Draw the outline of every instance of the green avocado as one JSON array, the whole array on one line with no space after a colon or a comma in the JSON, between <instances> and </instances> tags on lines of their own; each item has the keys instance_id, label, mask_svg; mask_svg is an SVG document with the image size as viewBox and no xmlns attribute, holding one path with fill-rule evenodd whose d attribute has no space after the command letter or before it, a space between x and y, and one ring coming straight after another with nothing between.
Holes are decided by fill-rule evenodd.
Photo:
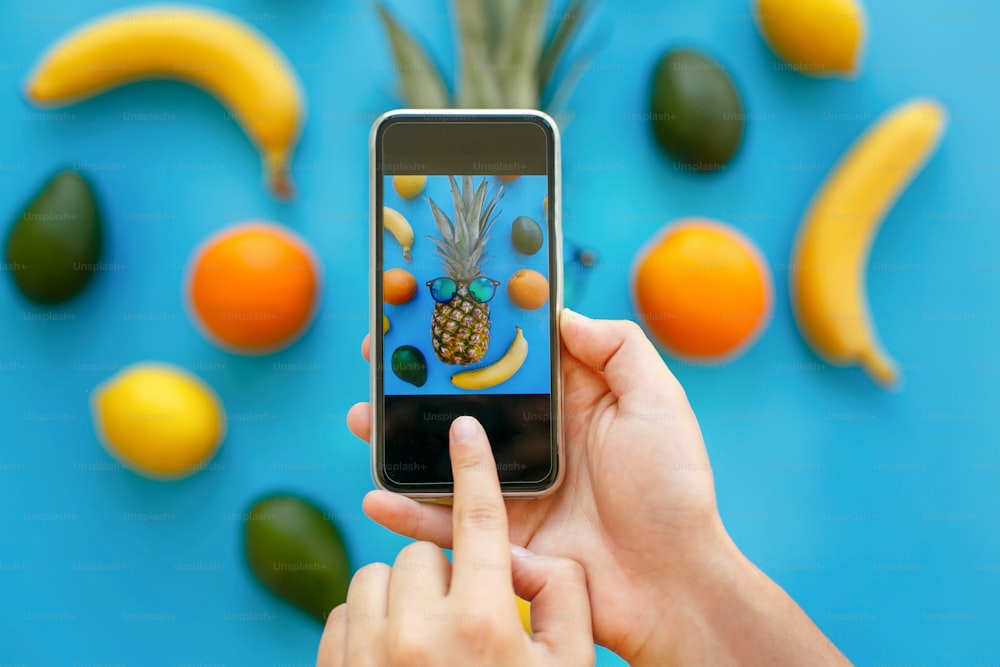
<instances>
[{"instance_id":1,"label":"green avocado","mask_svg":"<svg viewBox=\"0 0 1000 667\"><path fill-rule=\"evenodd\" d=\"M391 359L392 370L400 379L417 387L423 386L427 379L427 364L423 353L415 347L410 345L404 345L397 348L393 353Z\"/></svg>"},{"instance_id":2,"label":"green avocado","mask_svg":"<svg viewBox=\"0 0 1000 667\"><path fill-rule=\"evenodd\" d=\"M514 219L512 226L512 242L517 251L525 255L533 255L539 251L543 243L543 236L541 228L534 220L526 216L520 216Z\"/></svg>"},{"instance_id":3,"label":"green avocado","mask_svg":"<svg viewBox=\"0 0 1000 667\"><path fill-rule=\"evenodd\" d=\"M89 183L79 172L68 170L56 173L26 207L11 227L5 243L5 258L8 270L20 291L31 301L45 305L57 304L73 298L86 286L99 269L104 236L98 204Z\"/></svg>"},{"instance_id":4,"label":"green avocado","mask_svg":"<svg viewBox=\"0 0 1000 667\"><path fill-rule=\"evenodd\" d=\"M656 139L665 152L691 171L709 172L719 170L732 159L741 143L744 130L745 115L737 88L723 66L710 58L694 50L676 49L666 53L655 68L651 84L651 124Z\"/></svg>"},{"instance_id":5,"label":"green avocado","mask_svg":"<svg viewBox=\"0 0 1000 667\"><path fill-rule=\"evenodd\" d=\"M337 528L317 506L302 498L291 495L274 495L258 500L249 510L245 524L245 550L249 567L258 580L279 597L298 607L320 622L324 622L330 611L345 600L351 577L351 571L344 543Z\"/></svg>"}]
</instances>

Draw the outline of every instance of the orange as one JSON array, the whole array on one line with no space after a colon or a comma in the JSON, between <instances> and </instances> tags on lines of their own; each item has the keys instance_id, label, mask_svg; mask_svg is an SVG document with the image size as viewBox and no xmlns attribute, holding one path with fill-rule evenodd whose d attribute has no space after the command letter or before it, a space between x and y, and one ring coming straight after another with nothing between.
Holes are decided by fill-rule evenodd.
<instances>
[{"instance_id":1,"label":"orange","mask_svg":"<svg viewBox=\"0 0 1000 667\"><path fill-rule=\"evenodd\" d=\"M402 269L390 269L384 273L383 280L383 296L386 303L393 305L402 305L413 299L417 291L417 283L415 277L408 272Z\"/></svg>"},{"instance_id":2,"label":"orange","mask_svg":"<svg viewBox=\"0 0 1000 667\"><path fill-rule=\"evenodd\" d=\"M191 266L188 283L189 302L196 322L207 336L223 348L246 354L265 354L287 347L307 330L316 313L321 289L321 277L317 258L308 243L287 229L271 223L255 222L232 226L207 240L196 253Z\"/></svg>"},{"instance_id":3,"label":"orange","mask_svg":"<svg viewBox=\"0 0 1000 667\"><path fill-rule=\"evenodd\" d=\"M520 308L527 310L534 310L540 308L547 302L549 294L549 287L547 279L539 272L528 269L522 269L512 275L507 284L508 295L512 303Z\"/></svg>"},{"instance_id":4,"label":"orange","mask_svg":"<svg viewBox=\"0 0 1000 667\"><path fill-rule=\"evenodd\" d=\"M633 270L633 294L637 312L648 333L670 352L678 356L708 360L719 360L736 355L750 346L769 321L773 302L773 285L769 269L757 247L748 238L726 224L704 219L685 219L672 224L638 255Z\"/></svg>"},{"instance_id":5,"label":"orange","mask_svg":"<svg viewBox=\"0 0 1000 667\"><path fill-rule=\"evenodd\" d=\"M497 176L502 182L509 183L515 181L520 178L520 174L506 174L502 175Z\"/></svg>"}]
</instances>

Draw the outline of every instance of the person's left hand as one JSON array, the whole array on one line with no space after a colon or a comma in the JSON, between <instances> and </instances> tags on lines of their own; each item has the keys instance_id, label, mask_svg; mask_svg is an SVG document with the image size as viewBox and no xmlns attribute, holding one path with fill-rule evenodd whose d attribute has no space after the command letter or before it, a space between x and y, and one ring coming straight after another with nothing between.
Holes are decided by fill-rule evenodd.
<instances>
[{"instance_id":1,"label":"person's left hand","mask_svg":"<svg viewBox=\"0 0 1000 667\"><path fill-rule=\"evenodd\" d=\"M453 563L431 542L416 542L401 550L392 568L378 562L359 569L351 583L346 602L331 611L319 649L317 667L500 665L563 665L572 667L593 665L595 660L588 595L583 567L569 559L537 555L510 545L506 510L490 445L480 423L471 417L461 417L453 423L450 434L450 453L454 478L453 536ZM532 601L532 637L523 631L513 595Z\"/></svg>"}]
</instances>

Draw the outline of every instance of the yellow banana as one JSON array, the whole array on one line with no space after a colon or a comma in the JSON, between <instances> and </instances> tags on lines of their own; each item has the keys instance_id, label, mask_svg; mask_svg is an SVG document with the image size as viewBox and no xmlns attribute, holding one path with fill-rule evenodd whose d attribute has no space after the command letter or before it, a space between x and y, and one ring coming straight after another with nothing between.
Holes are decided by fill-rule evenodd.
<instances>
[{"instance_id":1,"label":"yellow banana","mask_svg":"<svg viewBox=\"0 0 1000 667\"><path fill-rule=\"evenodd\" d=\"M804 338L822 358L836 365L860 365L878 384L889 385L898 379L898 368L879 343L872 324L865 287L867 263L873 241L882 220L900 194L935 151L947 122L947 112L935 101L917 99L888 112L852 146L819 189L800 227L790 263L790 290L793 308Z\"/></svg>"},{"instance_id":2,"label":"yellow banana","mask_svg":"<svg viewBox=\"0 0 1000 667\"><path fill-rule=\"evenodd\" d=\"M530 635L532 634L531 620L530 611L531 603L515 595L515 598L522 626L526 633Z\"/></svg>"},{"instance_id":3,"label":"yellow banana","mask_svg":"<svg viewBox=\"0 0 1000 667\"><path fill-rule=\"evenodd\" d=\"M522 366L527 356L528 350L528 345L520 327L516 327L516 334L513 341L503 356L492 364L480 369L460 372L451 377L452 384L462 389L473 390L490 388L500 384L514 375Z\"/></svg>"},{"instance_id":4,"label":"yellow banana","mask_svg":"<svg viewBox=\"0 0 1000 667\"><path fill-rule=\"evenodd\" d=\"M289 63L271 42L235 17L219 12L180 6L149 6L117 12L85 25L56 43L42 58L26 84L26 95L31 102L44 106L59 106L82 100L118 86L142 79L175 79L196 85L221 100L260 149L271 190L281 198L291 197L292 191L288 176L288 164L301 130L304 114L302 87Z\"/></svg>"},{"instance_id":5,"label":"yellow banana","mask_svg":"<svg viewBox=\"0 0 1000 667\"><path fill-rule=\"evenodd\" d=\"M383 222L384 226L397 240L403 248L403 256L405 260L411 260L411 250L414 240L414 232L411 225L402 214L390 207L384 205L383 216Z\"/></svg>"}]
</instances>

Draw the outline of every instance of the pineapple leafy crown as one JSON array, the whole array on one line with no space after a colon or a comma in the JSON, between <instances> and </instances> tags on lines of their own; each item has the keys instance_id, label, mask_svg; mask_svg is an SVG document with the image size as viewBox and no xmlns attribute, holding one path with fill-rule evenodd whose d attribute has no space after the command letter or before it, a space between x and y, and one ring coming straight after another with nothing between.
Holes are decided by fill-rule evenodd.
<instances>
[{"instance_id":1,"label":"pineapple leafy crown","mask_svg":"<svg viewBox=\"0 0 1000 667\"><path fill-rule=\"evenodd\" d=\"M434 242L448 276L457 281L471 281L482 274L482 266L488 257L486 250L490 230L500 211L497 207L503 196L502 185L491 196L485 178L475 188L473 176L465 175L460 188L454 176L449 176L454 207L454 223L432 199L428 198L434 221L440 238L428 237Z\"/></svg>"},{"instance_id":2,"label":"pineapple leafy crown","mask_svg":"<svg viewBox=\"0 0 1000 667\"><path fill-rule=\"evenodd\" d=\"M570 0L558 15L547 35L543 34L548 0L453 0L461 57L454 94L450 94L441 72L426 51L380 2L377 7L400 73L402 98L412 108L543 108L556 114L586 68L579 60L561 81L555 81L556 71L591 6L591 0Z\"/></svg>"}]
</instances>

